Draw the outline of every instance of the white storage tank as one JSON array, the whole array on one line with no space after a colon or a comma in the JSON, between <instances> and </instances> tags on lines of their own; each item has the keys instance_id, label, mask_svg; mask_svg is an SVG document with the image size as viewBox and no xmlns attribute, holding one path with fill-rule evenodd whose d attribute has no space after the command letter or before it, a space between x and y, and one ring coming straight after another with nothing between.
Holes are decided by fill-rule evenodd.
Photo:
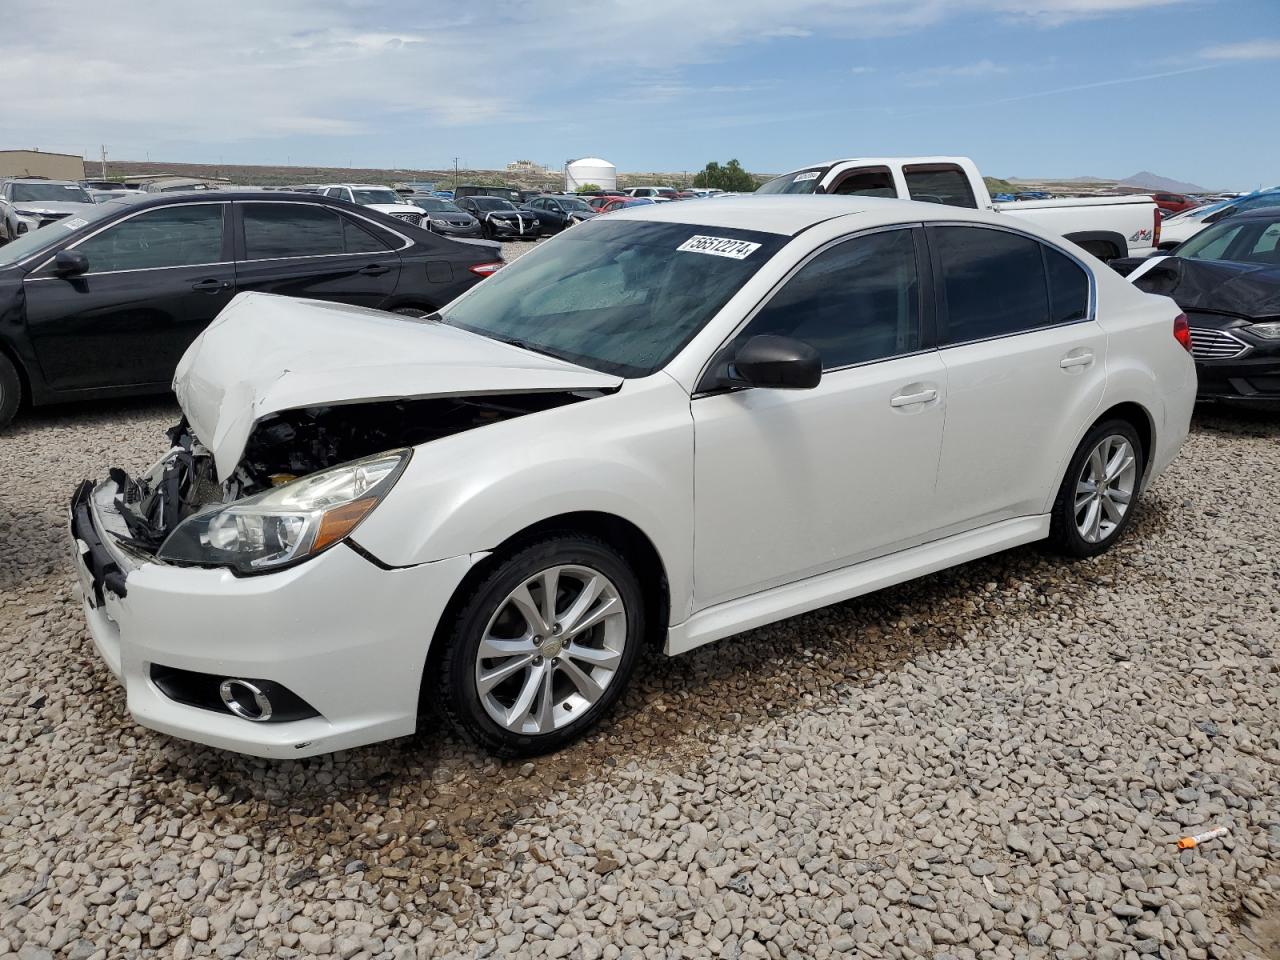
<instances>
[{"instance_id":1,"label":"white storage tank","mask_svg":"<svg viewBox=\"0 0 1280 960\"><path fill-rule=\"evenodd\" d=\"M600 158L588 157L571 162L565 167L566 191L573 192L588 184L594 184L602 190L616 190L617 180L617 171L615 166Z\"/></svg>"}]
</instances>

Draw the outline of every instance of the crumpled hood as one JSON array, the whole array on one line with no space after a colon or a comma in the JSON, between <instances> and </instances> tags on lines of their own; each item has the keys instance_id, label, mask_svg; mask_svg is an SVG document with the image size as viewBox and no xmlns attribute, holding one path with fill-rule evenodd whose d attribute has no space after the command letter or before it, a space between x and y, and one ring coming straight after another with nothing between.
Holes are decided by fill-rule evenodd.
<instances>
[{"instance_id":1,"label":"crumpled hood","mask_svg":"<svg viewBox=\"0 0 1280 960\"><path fill-rule=\"evenodd\" d=\"M404 214L409 213L421 216L426 214L422 208L409 204L380 204L364 204L366 208L389 215Z\"/></svg>"},{"instance_id":2,"label":"crumpled hood","mask_svg":"<svg viewBox=\"0 0 1280 960\"><path fill-rule=\"evenodd\" d=\"M15 209L23 212L69 214L83 213L87 211L91 212L95 210L96 204L83 202L35 200L31 201L12 201L12 205Z\"/></svg>"},{"instance_id":3,"label":"crumpled hood","mask_svg":"<svg viewBox=\"0 0 1280 960\"><path fill-rule=\"evenodd\" d=\"M1185 311L1199 311L1234 315L1255 321L1280 316L1280 265L1274 266L1233 261L1188 259L1172 256L1163 259L1133 281L1134 285L1145 292L1170 297Z\"/></svg>"},{"instance_id":4,"label":"crumpled hood","mask_svg":"<svg viewBox=\"0 0 1280 960\"><path fill-rule=\"evenodd\" d=\"M442 324L403 317L376 310L260 293L239 293L188 349L177 365L173 387L193 432L213 455L219 479L225 480L239 463L255 422L270 414L290 409L379 400L617 388L621 379Z\"/></svg>"}]
</instances>

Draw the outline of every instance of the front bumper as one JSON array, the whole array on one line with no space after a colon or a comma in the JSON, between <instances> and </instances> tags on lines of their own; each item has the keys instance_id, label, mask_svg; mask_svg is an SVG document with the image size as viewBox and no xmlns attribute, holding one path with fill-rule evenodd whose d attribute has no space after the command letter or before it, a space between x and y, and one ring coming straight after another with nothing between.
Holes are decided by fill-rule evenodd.
<instances>
[{"instance_id":1,"label":"front bumper","mask_svg":"<svg viewBox=\"0 0 1280 960\"><path fill-rule=\"evenodd\" d=\"M483 233L481 225L478 221L471 224L456 224L446 221L430 221L423 224L424 228L443 236L471 238L477 238L482 237Z\"/></svg>"},{"instance_id":2,"label":"front bumper","mask_svg":"<svg viewBox=\"0 0 1280 960\"><path fill-rule=\"evenodd\" d=\"M520 221L493 218L487 221L491 233L496 236L513 237L536 237L541 229L541 224L536 224L529 218L524 218Z\"/></svg>"},{"instance_id":3,"label":"front bumper","mask_svg":"<svg viewBox=\"0 0 1280 960\"><path fill-rule=\"evenodd\" d=\"M1253 406L1271 409L1280 407L1280 351L1270 355L1254 355L1231 361L1198 361L1196 366L1199 378L1197 399L1201 401L1223 401L1242 406Z\"/></svg>"},{"instance_id":4,"label":"front bumper","mask_svg":"<svg viewBox=\"0 0 1280 960\"><path fill-rule=\"evenodd\" d=\"M73 557L82 588L86 620L97 651L125 688L129 712L142 726L211 746L266 758L300 758L414 733L416 727L420 682L437 621L474 560L469 556L387 570L343 543L294 568L252 577L237 577L228 570L174 566L135 554L116 538L127 531L115 505L116 483L81 484L69 509ZM266 678L289 689L320 715L284 722L258 722L169 699L152 680L152 665L226 677Z\"/></svg>"}]
</instances>

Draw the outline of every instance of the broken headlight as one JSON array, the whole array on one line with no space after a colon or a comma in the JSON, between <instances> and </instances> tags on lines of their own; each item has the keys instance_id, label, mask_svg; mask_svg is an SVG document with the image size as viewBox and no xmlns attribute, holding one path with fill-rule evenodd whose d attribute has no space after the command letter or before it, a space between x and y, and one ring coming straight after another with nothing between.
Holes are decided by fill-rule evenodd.
<instances>
[{"instance_id":1,"label":"broken headlight","mask_svg":"<svg viewBox=\"0 0 1280 960\"><path fill-rule=\"evenodd\" d=\"M162 560L206 566L230 566L243 573L267 572L299 562L345 539L390 491L410 458L411 450L405 449L377 455L311 474L260 494L198 513L183 521L165 541L156 556Z\"/></svg>"}]
</instances>

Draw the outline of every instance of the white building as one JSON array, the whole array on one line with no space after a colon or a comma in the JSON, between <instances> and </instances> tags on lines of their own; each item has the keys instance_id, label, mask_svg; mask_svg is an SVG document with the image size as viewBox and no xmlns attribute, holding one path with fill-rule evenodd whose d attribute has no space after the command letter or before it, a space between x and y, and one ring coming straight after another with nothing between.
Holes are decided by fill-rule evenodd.
<instances>
[{"instance_id":1,"label":"white building","mask_svg":"<svg viewBox=\"0 0 1280 960\"><path fill-rule=\"evenodd\" d=\"M573 193L588 184L595 184L599 189L610 190L617 189L617 170L615 166L600 158L588 157L571 162L565 167L566 190Z\"/></svg>"}]
</instances>

